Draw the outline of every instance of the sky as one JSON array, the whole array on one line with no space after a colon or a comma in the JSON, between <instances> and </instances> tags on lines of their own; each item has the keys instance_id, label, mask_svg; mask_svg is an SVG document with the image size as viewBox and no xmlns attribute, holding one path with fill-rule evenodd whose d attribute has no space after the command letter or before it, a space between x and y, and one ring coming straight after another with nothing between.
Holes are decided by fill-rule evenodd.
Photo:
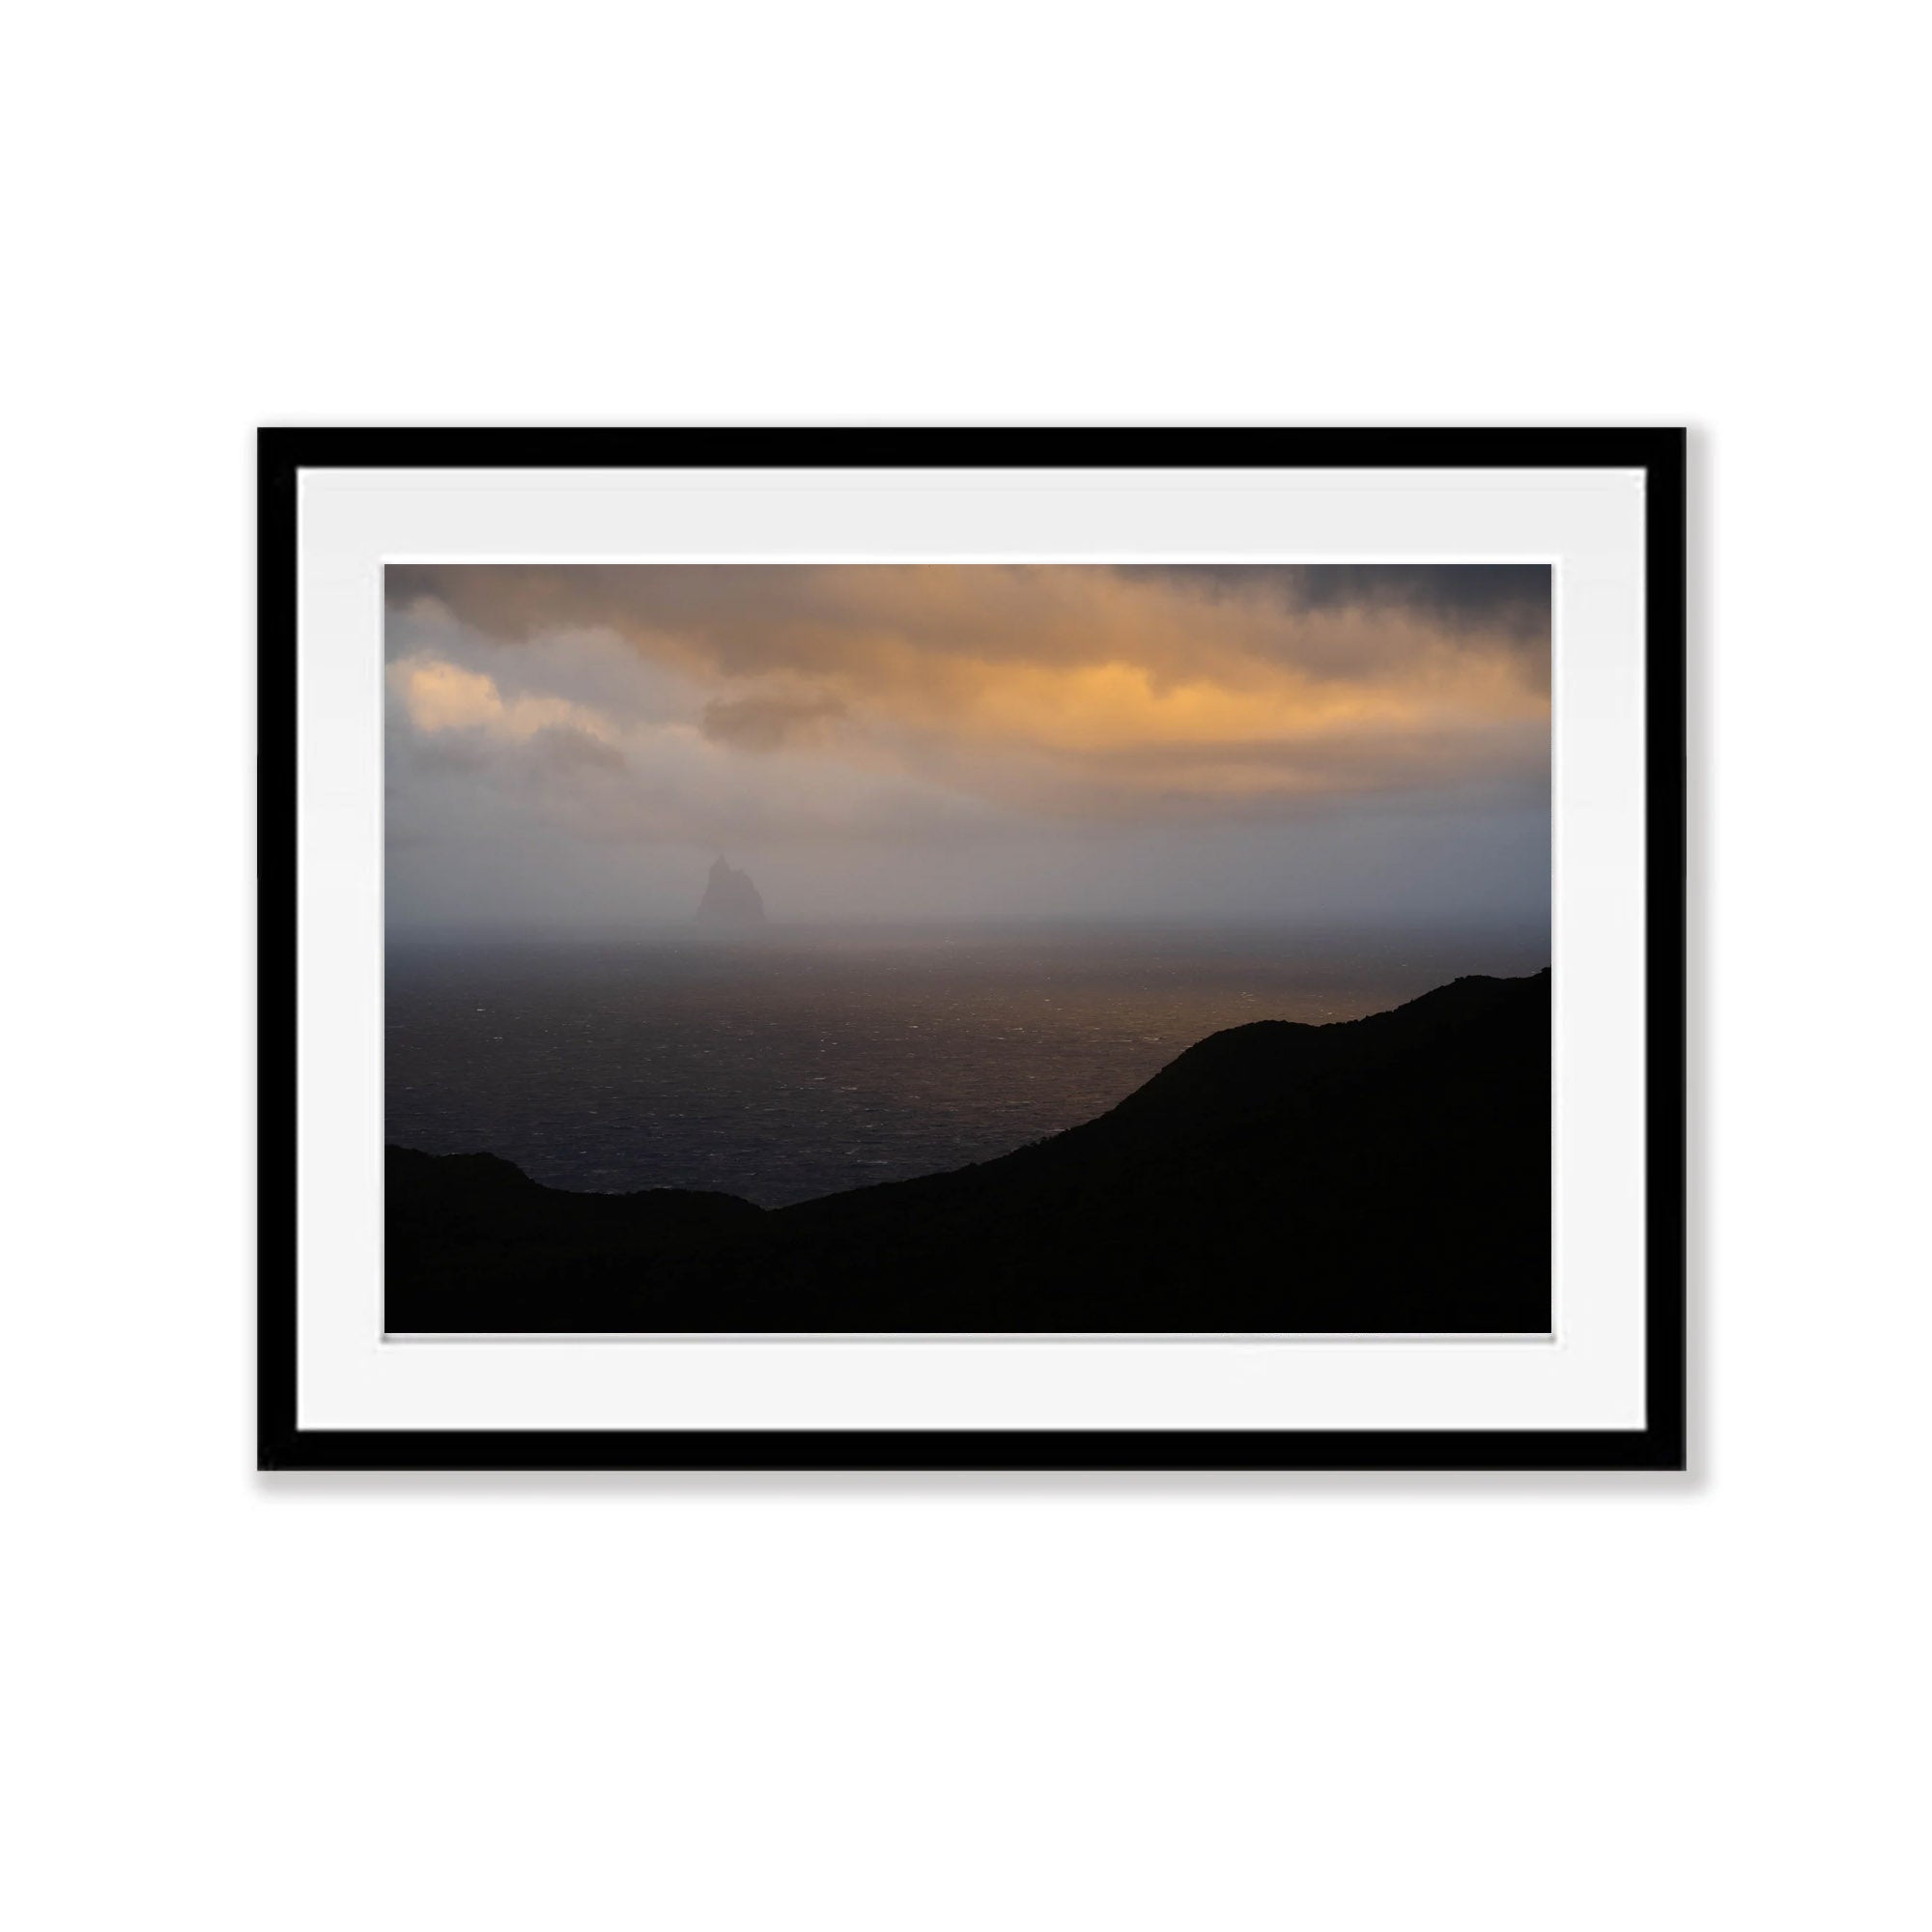
<instances>
[{"instance_id":1,"label":"sky","mask_svg":"<svg viewBox=\"0 0 1932 1932\"><path fill-rule=\"evenodd\" d=\"M481 930L582 933L690 923L715 857L750 871L776 923L1051 918L1269 924L1544 923L1548 912L1549 580L1545 566L1485 565L390 565L385 589L387 912L392 934Z\"/></svg>"}]
</instances>

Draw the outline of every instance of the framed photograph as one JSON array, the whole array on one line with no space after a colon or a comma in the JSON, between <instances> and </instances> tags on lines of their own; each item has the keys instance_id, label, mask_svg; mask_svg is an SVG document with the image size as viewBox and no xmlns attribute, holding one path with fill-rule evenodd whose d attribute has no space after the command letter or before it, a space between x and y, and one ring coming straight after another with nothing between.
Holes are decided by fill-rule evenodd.
<instances>
[{"instance_id":1,"label":"framed photograph","mask_svg":"<svg viewBox=\"0 0 1932 1932\"><path fill-rule=\"evenodd\" d=\"M1223 1469L1682 1468L1686 1456L1684 1203L1685 438L1680 430L272 430L260 436L260 1464L265 1468Z\"/></svg>"}]
</instances>

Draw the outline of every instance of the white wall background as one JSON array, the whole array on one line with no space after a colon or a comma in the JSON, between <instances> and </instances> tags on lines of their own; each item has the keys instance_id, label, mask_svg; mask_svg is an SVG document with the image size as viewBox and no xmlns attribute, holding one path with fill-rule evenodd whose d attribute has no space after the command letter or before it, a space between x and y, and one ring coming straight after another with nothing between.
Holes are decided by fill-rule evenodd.
<instances>
[{"instance_id":1,"label":"white wall background","mask_svg":"<svg viewBox=\"0 0 1932 1932\"><path fill-rule=\"evenodd\" d=\"M1925 1523L1928 640L1922 15L1903 5L1355 6L484 7L42 7L9 29L5 310L7 1037L6 1690L0 1744L16 1770L0 1893L21 1927L1544 1927L1894 1926L1924 1922ZM1687 1481L813 1482L258 1480L249 1473L250 429L257 422L1689 422L1696 427L1698 1476Z\"/></svg>"}]
</instances>

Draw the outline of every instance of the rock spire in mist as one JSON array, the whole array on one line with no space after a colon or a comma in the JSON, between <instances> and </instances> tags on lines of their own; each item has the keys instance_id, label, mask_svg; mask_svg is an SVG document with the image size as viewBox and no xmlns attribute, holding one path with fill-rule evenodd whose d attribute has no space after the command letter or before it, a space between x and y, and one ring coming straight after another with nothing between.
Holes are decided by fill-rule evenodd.
<instances>
[{"instance_id":1,"label":"rock spire in mist","mask_svg":"<svg viewBox=\"0 0 1932 1932\"><path fill-rule=\"evenodd\" d=\"M710 868L707 884L696 915L699 927L716 930L739 930L765 925L766 918L762 898L747 873L733 869L721 855Z\"/></svg>"}]
</instances>

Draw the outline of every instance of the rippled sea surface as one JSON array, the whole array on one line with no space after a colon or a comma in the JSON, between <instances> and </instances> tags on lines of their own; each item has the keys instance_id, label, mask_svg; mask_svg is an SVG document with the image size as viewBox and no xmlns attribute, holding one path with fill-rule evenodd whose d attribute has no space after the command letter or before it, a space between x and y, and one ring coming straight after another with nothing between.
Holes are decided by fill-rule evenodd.
<instances>
[{"instance_id":1,"label":"rippled sea surface","mask_svg":"<svg viewBox=\"0 0 1932 1932\"><path fill-rule=\"evenodd\" d=\"M1463 973L1527 974L1548 963L1548 942L1534 937L1080 931L783 931L733 943L680 937L619 944L392 944L386 967L386 1139L430 1152L495 1151L548 1184L593 1192L669 1187L723 1189L769 1207L983 1160L1101 1114L1206 1034L1264 1018L1321 1023L1387 1009Z\"/></svg>"}]
</instances>

